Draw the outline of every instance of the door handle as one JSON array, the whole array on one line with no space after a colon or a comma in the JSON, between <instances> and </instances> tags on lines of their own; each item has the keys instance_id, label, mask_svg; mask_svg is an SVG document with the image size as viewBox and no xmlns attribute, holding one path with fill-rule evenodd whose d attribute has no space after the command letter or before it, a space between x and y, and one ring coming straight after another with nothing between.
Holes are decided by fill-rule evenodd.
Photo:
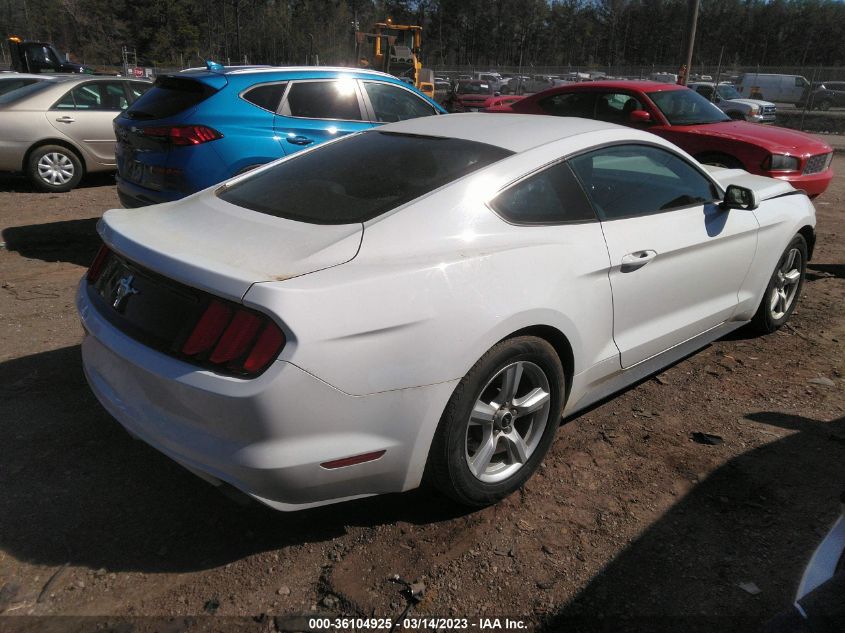
<instances>
[{"instance_id":1,"label":"door handle","mask_svg":"<svg viewBox=\"0 0 845 633\"><path fill-rule=\"evenodd\" d=\"M56 120L57 122L68 123L75 122L76 119L74 117L65 115L67 116L58 117Z\"/></svg>"},{"instance_id":2,"label":"door handle","mask_svg":"<svg viewBox=\"0 0 845 633\"><path fill-rule=\"evenodd\" d=\"M642 267L652 260L657 256L657 252L653 250L643 250L630 253L622 257L621 264L621 272L632 272Z\"/></svg>"},{"instance_id":3,"label":"door handle","mask_svg":"<svg viewBox=\"0 0 845 633\"><path fill-rule=\"evenodd\" d=\"M287 142L293 144L298 145L302 145L302 146L311 144L314 140L304 136L299 135L297 136L290 136L286 138Z\"/></svg>"}]
</instances>

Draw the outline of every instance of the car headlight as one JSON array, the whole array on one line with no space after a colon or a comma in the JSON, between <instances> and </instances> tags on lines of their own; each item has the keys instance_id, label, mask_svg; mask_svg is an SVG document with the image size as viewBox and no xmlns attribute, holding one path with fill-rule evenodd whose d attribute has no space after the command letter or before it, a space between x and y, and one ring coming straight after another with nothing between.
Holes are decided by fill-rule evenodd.
<instances>
[{"instance_id":1,"label":"car headlight","mask_svg":"<svg viewBox=\"0 0 845 633\"><path fill-rule=\"evenodd\" d=\"M752 105L750 108L750 115L755 116L759 114L760 112L760 107L757 105Z\"/></svg>"},{"instance_id":2,"label":"car headlight","mask_svg":"<svg viewBox=\"0 0 845 633\"><path fill-rule=\"evenodd\" d=\"M799 168L800 162L798 158L793 156L774 154L765 162L768 163L767 168L772 171L797 171Z\"/></svg>"}]
</instances>

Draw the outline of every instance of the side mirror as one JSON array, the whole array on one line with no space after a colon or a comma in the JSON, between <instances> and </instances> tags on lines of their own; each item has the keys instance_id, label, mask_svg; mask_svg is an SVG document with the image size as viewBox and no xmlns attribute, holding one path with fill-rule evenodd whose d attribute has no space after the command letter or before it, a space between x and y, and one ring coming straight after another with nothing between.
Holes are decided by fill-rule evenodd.
<instances>
[{"instance_id":1,"label":"side mirror","mask_svg":"<svg viewBox=\"0 0 845 633\"><path fill-rule=\"evenodd\" d=\"M494 91L494 96L496 97L501 96L501 92L496 91L495 93Z\"/></svg>"},{"instance_id":2,"label":"side mirror","mask_svg":"<svg viewBox=\"0 0 845 633\"><path fill-rule=\"evenodd\" d=\"M756 192L748 188L736 185L729 185L726 190L724 199L721 205L724 210L731 209L753 210L759 207L759 199Z\"/></svg>"},{"instance_id":3,"label":"side mirror","mask_svg":"<svg viewBox=\"0 0 845 633\"><path fill-rule=\"evenodd\" d=\"M636 124L642 124L651 123L651 118L650 114L646 111L642 110L635 110L629 113L629 122Z\"/></svg>"}]
</instances>

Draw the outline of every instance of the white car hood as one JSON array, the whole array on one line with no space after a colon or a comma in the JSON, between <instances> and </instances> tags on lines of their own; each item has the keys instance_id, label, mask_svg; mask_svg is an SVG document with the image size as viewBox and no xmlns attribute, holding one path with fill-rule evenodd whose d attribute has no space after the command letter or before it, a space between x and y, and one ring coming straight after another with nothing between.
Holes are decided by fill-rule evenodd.
<instances>
[{"instance_id":1,"label":"white car hood","mask_svg":"<svg viewBox=\"0 0 845 633\"><path fill-rule=\"evenodd\" d=\"M750 99L744 99L735 99L725 100L721 103L726 104L741 104L751 106L757 106L764 107L773 106L776 104L769 102L760 100Z\"/></svg>"},{"instance_id":2,"label":"white car hood","mask_svg":"<svg viewBox=\"0 0 845 633\"><path fill-rule=\"evenodd\" d=\"M792 192L796 190L789 182L758 175L751 174L741 169L729 169L707 165L702 165L720 185L724 190L729 185L736 185L750 189L756 192L759 200L761 201Z\"/></svg>"},{"instance_id":3,"label":"white car hood","mask_svg":"<svg viewBox=\"0 0 845 633\"><path fill-rule=\"evenodd\" d=\"M348 262L358 253L363 233L363 224L331 225L316 225L279 218L242 208L222 201L211 191L205 191L180 201L137 209L114 209L106 212L98 225L98 232L109 247L141 266L191 286L234 300L240 300L254 282L285 280Z\"/></svg>"}]
</instances>

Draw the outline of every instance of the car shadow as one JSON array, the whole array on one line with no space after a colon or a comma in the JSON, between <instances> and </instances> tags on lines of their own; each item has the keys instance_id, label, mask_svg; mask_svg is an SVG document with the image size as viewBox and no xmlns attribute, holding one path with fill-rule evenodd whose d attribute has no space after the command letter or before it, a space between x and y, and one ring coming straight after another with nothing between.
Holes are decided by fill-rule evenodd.
<instances>
[{"instance_id":1,"label":"car shadow","mask_svg":"<svg viewBox=\"0 0 845 633\"><path fill-rule=\"evenodd\" d=\"M833 277L841 279L845 279L845 265L841 264L819 264L810 262L808 265L806 274L808 279L815 280L828 277Z\"/></svg>"},{"instance_id":2,"label":"car shadow","mask_svg":"<svg viewBox=\"0 0 845 633\"><path fill-rule=\"evenodd\" d=\"M211 568L260 552L300 544L328 541L343 534L348 526L369 526L404 521L416 524L436 522L468 514L466 510L425 489L401 495L388 495L294 513L280 513L256 504L243 507L139 440L134 440L104 411L89 390L82 373L79 345L0 362L0 549L20 560L48 566L68 564L112 571L185 572Z\"/></svg>"},{"instance_id":3,"label":"car shadow","mask_svg":"<svg viewBox=\"0 0 845 633\"><path fill-rule=\"evenodd\" d=\"M618 555L571 600L543 623L542 631L603 632L722 632L759 630L767 620L789 605L810 555L839 512L838 497L845 479L845 417L824 421L776 412L750 413L738 423L739 433L762 433L778 439L730 460L706 477ZM774 427L792 432L784 438L771 432ZM737 612L725 611L725 604L741 605ZM718 449L702 445L702 451Z\"/></svg>"},{"instance_id":4,"label":"car shadow","mask_svg":"<svg viewBox=\"0 0 845 633\"><path fill-rule=\"evenodd\" d=\"M35 188L27 177L22 174L0 174L0 192L31 193L42 193L46 195L62 196L68 194L62 193L42 192ZM75 189L81 189L115 185L115 172L98 172L85 175Z\"/></svg>"},{"instance_id":5,"label":"car shadow","mask_svg":"<svg viewBox=\"0 0 845 633\"><path fill-rule=\"evenodd\" d=\"M29 259L38 259L51 262L62 261L86 267L90 264L100 244L100 239L95 228L99 217L85 219L68 220L38 224L11 227L3 229L2 236L6 250L16 252Z\"/></svg>"}]
</instances>

